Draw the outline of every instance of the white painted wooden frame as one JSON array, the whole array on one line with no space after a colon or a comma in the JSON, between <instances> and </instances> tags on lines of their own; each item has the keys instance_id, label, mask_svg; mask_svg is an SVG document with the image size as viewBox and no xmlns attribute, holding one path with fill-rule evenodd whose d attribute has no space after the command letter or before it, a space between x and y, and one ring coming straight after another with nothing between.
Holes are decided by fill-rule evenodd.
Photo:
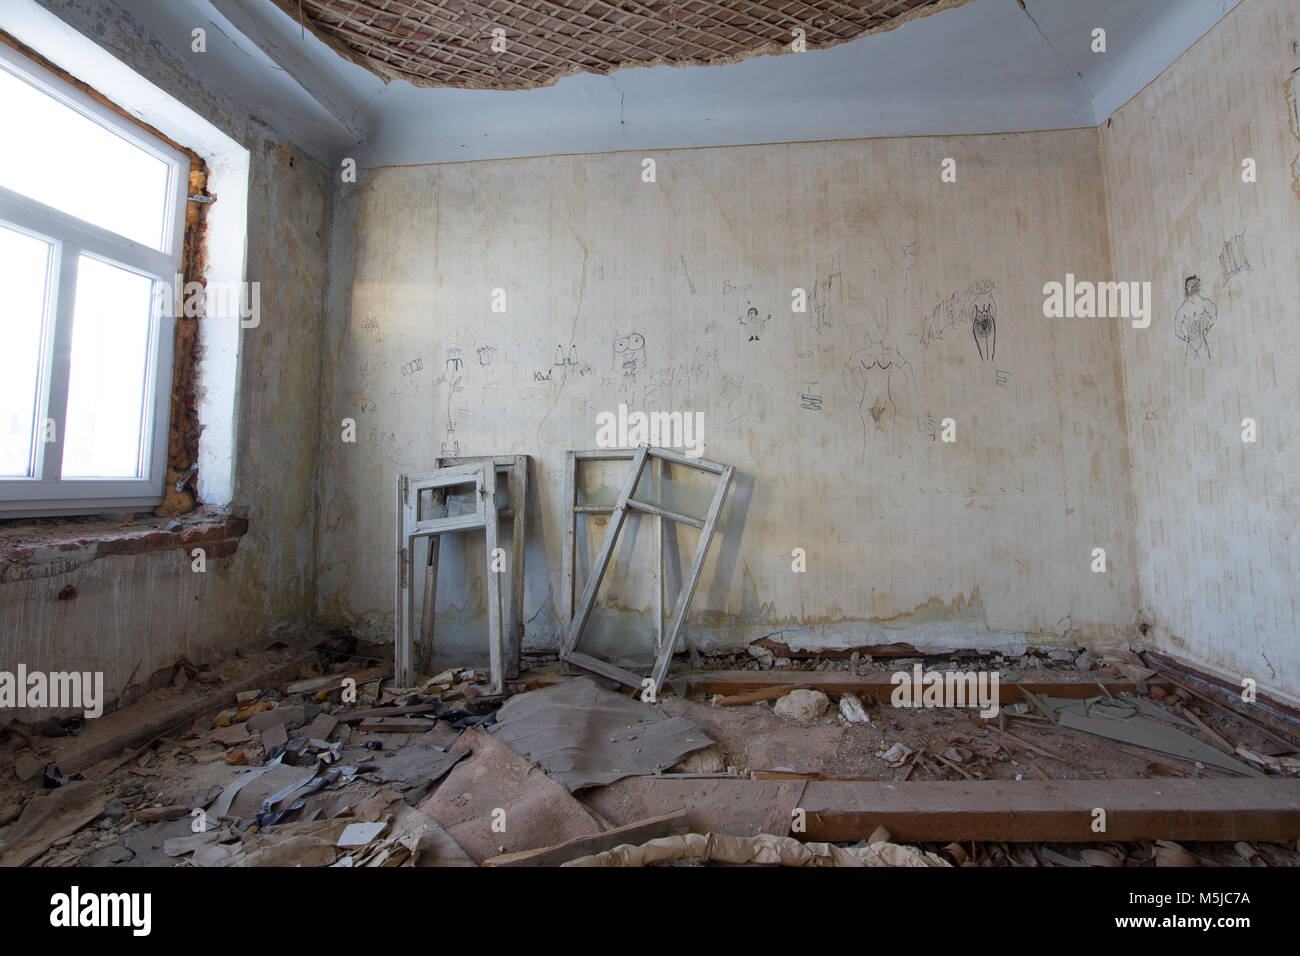
<instances>
[{"instance_id":1,"label":"white painted wooden frame","mask_svg":"<svg viewBox=\"0 0 1300 956\"><path fill-rule=\"evenodd\" d=\"M505 688L505 653L501 608L500 573L493 570L493 555L497 548L496 468L487 465L443 468L430 473L399 476L397 484L397 542L395 576L395 645L394 680L400 686L410 686L416 677L416 664L412 636L415 594L413 557L417 538L430 537L434 541L442 534L483 529L485 537L485 586L488 598L488 631L491 685L494 693L503 693ZM421 520L419 514L420 492L427 490L444 493L448 487L474 484L475 510L469 514ZM425 595L427 646L431 646L433 633L432 612L436 595L436 559L425 570L426 580L421 591Z\"/></svg>"},{"instance_id":2,"label":"white painted wooden frame","mask_svg":"<svg viewBox=\"0 0 1300 956\"><path fill-rule=\"evenodd\" d=\"M0 186L0 223L51 244L41 371L29 475L0 478L0 516L58 514L95 510L118 510L155 505L162 501L166 472L175 317L157 310L151 319L143 394L145 398L137 476L116 478L63 478L61 473L79 256L84 254L150 278L157 282L173 283L181 270L189 158L8 46L0 44L0 68L22 79L165 163L169 167L164 235L160 248L151 248ZM42 442L43 420L55 422L55 441ZM68 190L108 188L112 185L69 182ZM173 296L179 300L183 290L173 289Z\"/></svg>"},{"instance_id":3,"label":"white painted wooden frame","mask_svg":"<svg viewBox=\"0 0 1300 956\"><path fill-rule=\"evenodd\" d=\"M512 521L511 587L506 637L505 670L507 679L517 678L519 673L524 626L523 613L525 553L529 455L508 455L504 456L450 457L435 459L435 467L442 468L491 463L495 469L499 488L504 476L508 490L506 507L498 510L498 518ZM426 575L424 611L422 618L422 646L427 656L432 648L433 599L436 594L436 571L438 559L438 538L434 537L430 544ZM429 663L427 659L422 663L427 667Z\"/></svg>"},{"instance_id":4,"label":"white painted wooden frame","mask_svg":"<svg viewBox=\"0 0 1300 956\"><path fill-rule=\"evenodd\" d=\"M564 557L568 558L564 593L572 595L574 518L579 513L610 513L610 520L581 597L569 618L560 653L562 660L641 690L648 679L577 650L628 510L656 517L656 660L649 679L656 696L667 674L704 562L735 469L731 466L683 455L666 449L642 447L631 453L631 469L614 509L576 504L576 467L579 460L619 460L627 453L571 452L566 461L565 505L566 517ZM719 479L705 517L700 519L633 498L646 464L655 459L716 475ZM701 532L690 564L666 627L661 613L663 594L663 519L696 527Z\"/></svg>"}]
</instances>

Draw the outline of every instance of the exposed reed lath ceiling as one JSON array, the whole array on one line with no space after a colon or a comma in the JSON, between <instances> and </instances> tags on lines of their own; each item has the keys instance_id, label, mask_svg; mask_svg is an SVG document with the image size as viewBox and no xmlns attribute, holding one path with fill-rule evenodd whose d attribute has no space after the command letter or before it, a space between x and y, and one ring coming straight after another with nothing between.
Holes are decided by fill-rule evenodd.
<instances>
[{"instance_id":1,"label":"exposed reed lath ceiling","mask_svg":"<svg viewBox=\"0 0 1300 956\"><path fill-rule=\"evenodd\" d=\"M549 85L562 77L582 72L606 74L625 67L657 65L706 65L735 62L756 55L791 52L796 27L804 31L808 50L828 47L965 0L626 0L285 0L273 1L345 56L388 79L402 78L420 86L503 89L525 89ZM496 30L504 30L504 50L492 48Z\"/></svg>"}]
</instances>

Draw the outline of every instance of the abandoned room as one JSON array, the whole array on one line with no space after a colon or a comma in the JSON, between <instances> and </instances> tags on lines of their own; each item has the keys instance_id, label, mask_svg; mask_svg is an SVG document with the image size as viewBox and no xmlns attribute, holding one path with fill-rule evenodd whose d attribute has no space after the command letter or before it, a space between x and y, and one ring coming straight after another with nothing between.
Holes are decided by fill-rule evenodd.
<instances>
[{"instance_id":1,"label":"abandoned room","mask_svg":"<svg viewBox=\"0 0 1300 956\"><path fill-rule=\"evenodd\" d=\"M1300 504L1300 4L1278 0L4 0L0 7L0 710L0 865L52 869L686 867L1273 869L1300 864Z\"/></svg>"}]
</instances>

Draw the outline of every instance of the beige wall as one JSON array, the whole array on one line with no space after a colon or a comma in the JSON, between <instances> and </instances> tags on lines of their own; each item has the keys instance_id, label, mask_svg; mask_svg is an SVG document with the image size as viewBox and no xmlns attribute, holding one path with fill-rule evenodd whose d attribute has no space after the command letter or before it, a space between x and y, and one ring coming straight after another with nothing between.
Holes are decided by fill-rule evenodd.
<instances>
[{"instance_id":1,"label":"beige wall","mask_svg":"<svg viewBox=\"0 0 1300 956\"><path fill-rule=\"evenodd\" d=\"M1300 296L1297 237L1300 233L1300 122L1296 114L1300 7L1289 0L1246 0L1101 128L1113 261L1118 277L1152 281L1156 308L1150 329L1123 331L1121 342L1136 501L1141 603L1157 646L1300 698L1300 540L1297 536L1300 454L1296 426L1300 388ZM1175 335L1175 317L1183 300L1183 280L1194 273L1202 279L1202 294L1216 305L1217 319L1198 355ZM1219 257L1232 237L1241 235L1249 268L1227 278ZM1242 160L1250 156L1257 162L1258 182L1242 183ZM1258 443L1242 443L1242 419L1258 422Z\"/></svg>"},{"instance_id":2,"label":"beige wall","mask_svg":"<svg viewBox=\"0 0 1300 956\"><path fill-rule=\"evenodd\" d=\"M394 479L399 472L428 469L445 439L449 407L462 454L525 452L535 456L537 493L525 610L530 644L551 645L558 583L563 450L594 447L598 412L618 408L703 412L706 457L736 465L739 477L694 605L694 632L704 643L735 644L767 635L808 647L910 640L920 646L1012 646L1023 641L1125 636L1133 627L1136 591L1116 323L1043 319L1042 282L1071 273L1103 278L1109 262L1096 130L1029 134L839 142L657 152L655 184L641 182L643 153L605 154L383 169L339 194L324 388L332 424L355 417L360 440L353 446L328 433L323 450L318 613L378 635L391 634ZM992 281L997 352L982 361L971 328L972 286ZM613 343L633 331L645 336L644 360L632 377L614 364ZM446 606L478 601L471 575L439 593ZM609 602L634 611L648 607L646 592L616 588ZM463 388L453 394L445 378L453 348L464 359ZM807 315L791 315L791 288L817 296ZM957 183L940 183L942 158L957 158ZM1107 549L1109 572L1090 572L1092 548ZM944 418L956 421L956 443L935 440ZM506 289L507 313L490 311L491 290ZM807 550L807 573L791 572L793 548ZM821 410L802 408L808 390L821 396ZM751 304L758 312L758 329L741 322Z\"/></svg>"}]
</instances>

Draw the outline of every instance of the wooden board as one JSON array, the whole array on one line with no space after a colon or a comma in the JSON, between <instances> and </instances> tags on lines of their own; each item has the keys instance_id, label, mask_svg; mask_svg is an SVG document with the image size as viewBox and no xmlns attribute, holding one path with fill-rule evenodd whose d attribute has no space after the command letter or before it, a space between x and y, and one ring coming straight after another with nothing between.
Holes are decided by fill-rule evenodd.
<instances>
[{"instance_id":1,"label":"wooden board","mask_svg":"<svg viewBox=\"0 0 1300 956\"><path fill-rule=\"evenodd\" d=\"M490 867L518 867L557 866L572 859L603 852L623 844L639 845L653 839L688 832L687 815L683 810L643 820L603 832L595 836L581 837L553 846L501 855L484 860L482 865Z\"/></svg>"},{"instance_id":2,"label":"wooden board","mask_svg":"<svg viewBox=\"0 0 1300 956\"><path fill-rule=\"evenodd\" d=\"M311 649L292 652L289 658L253 675L206 692L190 693L189 689L176 696L165 696L160 700L146 696L121 709L87 722L81 733L74 737L65 738L51 745L55 759L64 775L80 772L99 760L113 755L129 747L137 747L178 726L191 724L201 715L233 706L236 694L248 690L274 686L301 673L303 668L315 662L317 655Z\"/></svg>"},{"instance_id":3,"label":"wooden board","mask_svg":"<svg viewBox=\"0 0 1300 956\"><path fill-rule=\"evenodd\" d=\"M359 686L374 680L391 677L393 673L393 665L381 665L380 666L346 672L339 672L319 677L296 681L282 685L282 694L316 694L323 690L333 691L342 687L342 682L346 679L351 679Z\"/></svg>"},{"instance_id":4,"label":"wooden board","mask_svg":"<svg viewBox=\"0 0 1300 956\"><path fill-rule=\"evenodd\" d=\"M852 693L863 698L870 697L887 705L896 686L886 679L871 679L860 677L850 672L790 670L786 671L725 671L682 673L690 693L733 696L748 692L773 689L793 690L798 687L811 688L830 694ZM1102 695L1102 685L1112 695L1136 692L1136 683L1122 680L1098 681L1023 680L1016 682L998 682L998 701L1003 705L1026 699L1019 688L1026 687L1032 694L1083 699ZM1157 679L1147 680L1147 686L1161 686L1172 689L1168 684Z\"/></svg>"},{"instance_id":5,"label":"wooden board","mask_svg":"<svg viewBox=\"0 0 1300 956\"><path fill-rule=\"evenodd\" d=\"M1300 836L1300 779L1199 779L929 782L808 782L801 804L807 815L806 841L851 842L867 838L877 826L886 826L895 842L993 841L1000 842L1108 842L1153 839L1185 841L1293 840ZM1092 830L1094 807L1106 810L1106 832Z\"/></svg>"}]
</instances>

